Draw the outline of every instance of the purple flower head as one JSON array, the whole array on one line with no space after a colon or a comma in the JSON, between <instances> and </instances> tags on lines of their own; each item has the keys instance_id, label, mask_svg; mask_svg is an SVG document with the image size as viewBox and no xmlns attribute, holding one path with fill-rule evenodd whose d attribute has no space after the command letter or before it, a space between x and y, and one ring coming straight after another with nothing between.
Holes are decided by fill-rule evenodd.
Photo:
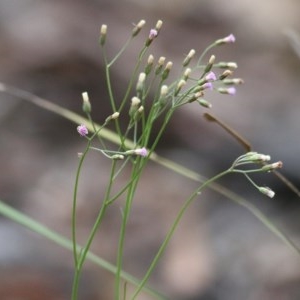
<instances>
[{"instance_id":1,"label":"purple flower head","mask_svg":"<svg viewBox=\"0 0 300 300\"><path fill-rule=\"evenodd\" d=\"M203 84L202 87L204 89L213 90L213 84L211 82L207 82Z\"/></svg>"},{"instance_id":2,"label":"purple flower head","mask_svg":"<svg viewBox=\"0 0 300 300\"><path fill-rule=\"evenodd\" d=\"M227 88L220 87L219 89L218 87L218 92L222 93L220 94L224 94L235 95L236 93L236 89L235 87L231 87Z\"/></svg>"},{"instance_id":3,"label":"purple flower head","mask_svg":"<svg viewBox=\"0 0 300 300\"><path fill-rule=\"evenodd\" d=\"M137 155L141 155L139 156L146 157L148 154L148 152L146 148L144 146L143 148L139 148L134 150L134 153Z\"/></svg>"},{"instance_id":4,"label":"purple flower head","mask_svg":"<svg viewBox=\"0 0 300 300\"><path fill-rule=\"evenodd\" d=\"M86 126L82 124L77 127L77 131L80 135L80 136L84 137L85 136L88 134L88 130Z\"/></svg>"},{"instance_id":5,"label":"purple flower head","mask_svg":"<svg viewBox=\"0 0 300 300\"><path fill-rule=\"evenodd\" d=\"M236 93L236 88L234 87L231 87L227 88L227 91L229 95L235 95Z\"/></svg>"},{"instance_id":6,"label":"purple flower head","mask_svg":"<svg viewBox=\"0 0 300 300\"><path fill-rule=\"evenodd\" d=\"M215 42L216 44L217 45L228 44L236 42L234 41L236 40L234 35L232 34L229 35L221 39L219 39Z\"/></svg>"},{"instance_id":7,"label":"purple flower head","mask_svg":"<svg viewBox=\"0 0 300 300\"><path fill-rule=\"evenodd\" d=\"M157 37L158 33L159 32L155 29L151 29L149 35L149 39L152 40L156 37Z\"/></svg>"},{"instance_id":8,"label":"purple flower head","mask_svg":"<svg viewBox=\"0 0 300 300\"><path fill-rule=\"evenodd\" d=\"M209 82L214 81L217 79L215 73L211 71L212 72L210 72L205 76L205 80Z\"/></svg>"},{"instance_id":9,"label":"purple flower head","mask_svg":"<svg viewBox=\"0 0 300 300\"><path fill-rule=\"evenodd\" d=\"M227 37L223 38L223 42L226 43L234 43L235 41L236 40L234 35L232 34L228 35Z\"/></svg>"}]
</instances>

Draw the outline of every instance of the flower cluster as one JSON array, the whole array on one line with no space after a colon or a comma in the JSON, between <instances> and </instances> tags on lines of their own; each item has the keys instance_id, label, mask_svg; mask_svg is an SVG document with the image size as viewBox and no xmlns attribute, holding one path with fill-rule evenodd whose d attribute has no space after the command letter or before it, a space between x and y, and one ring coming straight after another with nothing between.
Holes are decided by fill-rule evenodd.
<instances>
[{"instance_id":1,"label":"flower cluster","mask_svg":"<svg viewBox=\"0 0 300 300\"><path fill-rule=\"evenodd\" d=\"M275 162L270 164L266 164L271 160L271 156L255 152L249 152L243 155L242 155L236 159L231 168L231 172L236 172L244 174L251 184L258 189L258 191L266 195L271 198L275 197L275 192L268 187L262 187L257 185L249 176L250 173L263 172L268 172L272 171L276 169L282 168L283 165L281 161ZM258 168L243 169L240 167L248 166L252 166L253 164L261 166Z\"/></svg>"}]
</instances>

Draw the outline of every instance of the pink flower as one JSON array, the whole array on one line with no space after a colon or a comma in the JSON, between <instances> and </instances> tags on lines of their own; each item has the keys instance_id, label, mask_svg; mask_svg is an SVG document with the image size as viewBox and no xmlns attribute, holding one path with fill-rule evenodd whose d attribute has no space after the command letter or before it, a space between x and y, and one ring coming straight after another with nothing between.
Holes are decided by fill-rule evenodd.
<instances>
[{"instance_id":1,"label":"pink flower","mask_svg":"<svg viewBox=\"0 0 300 300\"><path fill-rule=\"evenodd\" d=\"M156 37L157 37L158 33L159 32L155 29L151 29L149 35L149 39L152 40Z\"/></svg>"},{"instance_id":2,"label":"pink flower","mask_svg":"<svg viewBox=\"0 0 300 300\"><path fill-rule=\"evenodd\" d=\"M228 35L227 37L223 38L223 42L226 43L234 43L235 41L236 40L234 35L232 34Z\"/></svg>"},{"instance_id":3,"label":"pink flower","mask_svg":"<svg viewBox=\"0 0 300 300\"><path fill-rule=\"evenodd\" d=\"M202 87L204 89L206 89L213 90L213 86L211 82L207 82L203 84Z\"/></svg>"},{"instance_id":4,"label":"pink flower","mask_svg":"<svg viewBox=\"0 0 300 300\"><path fill-rule=\"evenodd\" d=\"M234 40L236 40L234 35L232 34L229 35L221 39L218 39L215 43L218 45L233 43L236 41Z\"/></svg>"},{"instance_id":5,"label":"pink flower","mask_svg":"<svg viewBox=\"0 0 300 300\"><path fill-rule=\"evenodd\" d=\"M80 136L84 137L85 136L88 134L88 130L86 126L82 124L77 127L77 131L80 135Z\"/></svg>"},{"instance_id":6,"label":"pink flower","mask_svg":"<svg viewBox=\"0 0 300 300\"><path fill-rule=\"evenodd\" d=\"M231 87L227 88L227 91L229 95L235 95L236 93L236 88L234 87Z\"/></svg>"},{"instance_id":7,"label":"pink flower","mask_svg":"<svg viewBox=\"0 0 300 300\"><path fill-rule=\"evenodd\" d=\"M214 81L217 79L215 73L211 71L212 72L210 72L205 76L205 80L209 82Z\"/></svg>"},{"instance_id":8,"label":"pink flower","mask_svg":"<svg viewBox=\"0 0 300 300\"><path fill-rule=\"evenodd\" d=\"M134 153L137 155L141 155L139 156L146 157L148 154L148 152L146 148L144 146L143 148L139 148L134 150Z\"/></svg>"},{"instance_id":9,"label":"pink flower","mask_svg":"<svg viewBox=\"0 0 300 300\"><path fill-rule=\"evenodd\" d=\"M224 94L235 95L236 93L236 88L234 87L224 88L220 87L219 89L218 87L218 92L222 93L220 94Z\"/></svg>"}]
</instances>

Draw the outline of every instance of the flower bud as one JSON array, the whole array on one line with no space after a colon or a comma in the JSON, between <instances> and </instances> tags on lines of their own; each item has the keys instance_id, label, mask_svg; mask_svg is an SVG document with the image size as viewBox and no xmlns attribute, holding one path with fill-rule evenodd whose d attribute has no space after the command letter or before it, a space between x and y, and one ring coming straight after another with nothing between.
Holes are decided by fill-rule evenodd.
<instances>
[{"instance_id":1,"label":"flower bud","mask_svg":"<svg viewBox=\"0 0 300 300\"><path fill-rule=\"evenodd\" d=\"M136 88L137 93L140 94L143 92L145 84L146 74L142 72L142 73L139 74L139 76Z\"/></svg>"},{"instance_id":2,"label":"flower bud","mask_svg":"<svg viewBox=\"0 0 300 300\"><path fill-rule=\"evenodd\" d=\"M168 86L166 85L162 85L160 92L160 96L163 97L167 95L168 91Z\"/></svg>"},{"instance_id":3,"label":"flower bud","mask_svg":"<svg viewBox=\"0 0 300 300\"><path fill-rule=\"evenodd\" d=\"M202 106L206 108L211 108L212 106L213 105L204 99L198 99L197 102Z\"/></svg>"},{"instance_id":4,"label":"flower bud","mask_svg":"<svg viewBox=\"0 0 300 300\"><path fill-rule=\"evenodd\" d=\"M100 32L100 44L102 47L105 43L107 34L107 25L103 24L101 27Z\"/></svg>"},{"instance_id":5,"label":"flower bud","mask_svg":"<svg viewBox=\"0 0 300 300\"><path fill-rule=\"evenodd\" d=\"M219 80L222 80L226 78L231 75L232 75L233 72L230 70L226 70L219 76Z\"/></svg>"},{"instance_id":6,"label":"flower bud","mask_svg":"<svg viewBox=\"0 0 300 300\"><path fill-rule=\"evenodd\" d=\"M119 154L115 154L111 156L111 159L116 160L123 160L124 159L124 155Z\"/></svg>"},{"instance_id":7,"label":"flower bud","mask_svg":"<svg viewBox=\"0 0 300 300\"><path fill-rule=\"evenodd\" d=\"M131 100L131 105L129 111L129 115L130 117L134 117L136 113L136 112L138 109L138 107L141 101L138 97L133 97Z\"/></svg>"},{"instance_id":8,"label":"flower bud","mask_svg":"<svg viewBox=\"0 0 300 300\"><path fill-rule=\"evenodd\" d=\"M214 66L216 66L216 67L228 69L237 69L238 67L237 63L235 62L220 62Z\"/></svg>"},{"instance_id":9,"label":"flower bud","mask_svg":"<svg viewBox=\"0 0 300 300\"><path fill-rule=\"evenodd\" d=\"M271 160L271 156L255 152L249 152L239 158L238 162L247 162L251 163L266 162Z\"/></svg>"},{"instance_id":10,"label":"flower bud","mask_svg":"<svg viewBox=\"0 0 300 300\"><path fill-rule=\"evenodd\" d=\"M144 111L144 106L140 106L137 111L138 111L139 114L142 114Z\"/></svg>"},{"instance_id":11,"label":"flower bud","mask_svg":"<svg viewBox=\"0 0 300 300\"><path fill-rule=\"evenodd\" d=\"M160 73L165 62L166 57L165 59L165 57L160 57L157 64L155 71L155 74L158 75Z\"/></svg>"},{"instance_id":12,"label":"flower bud","mask_svg":"<svg viewBox=\"0 0 300 300\"><path fill-rule=\"evenodd\" d=\"M196 52L194 49L193 50L192 48L186 57L183 62L183 65L184 67L188 65L189 64L191 60L194 56Z\"/></svg>"},{"instance_id":13,"label":"flower bud","mask_svg":"<svg viewBox=\"0 0 300 300\"><path fill-rule=\"evenodd\" d=\"M165 105L167 101L168 87L167 85L162 85L161 89L160 90L160 94L159 99L158 101L159 105L163 106Z\"/></svg>"},{"instance_id":14,"label":"flower bud","mask_svg":"<svg viewBox=\"0 0 300 300\"><path fill-rule=\"evenodd\" d=\"M175 92L175 96L178 95L178 94L182 88L186 83L186 81L182 79L178 82Z\"/></svg>"},{"instance_id":15,"label":"flower bud","mask_svg":"<svg viewBox=\"0 0 300 300\"><path fill-rule=\"evenodd\" d=\"M183 75L183 79L186 80L188 79L192 71L191 68L186 68Z\"/></svg>"},{"instance_id":16,"label":"flower bud","mask_svg":"<svg viewBox=\"0 0 300 300\"><path fill-rule=\"evenodd\" d=\"M91 104L89 100L89 97L87 92L83 92L82 95L83 102L82 107L83 112L87 113L88 114L92 113L91 112Z\"/></svg>"},{"instance_id":17,"label":"flower bud","mask_svg":"<svg viewBox=\"0 0 300 300\"><path fill-rule=\"evenodd\" d=\"M120 113L118 112L116 112L112 114L111 117L113 120L117 119L119 117Z\"/></svg>"},{"instance_id":18,"label":"flower bud","mask_svg":"<svg viewBox=\"0 0 300 300\"><path fill-rule=\"evenodd\" d=\"M269 188L267 187L260 187L258 188L260 192L266 195L271 198L273 198L275 196L275 192Z\"/></svg>"},{"instance_id":19,"label":"flower bud","mask_svg":"<svg viewBox=\"0 0 300 300\"><path fill-rule=\"evenodd\" d=\"M160 31L163 24L164 23L160 20L158 20L156 24L155 29L158 31Z\"/></svg>"},{"instance_id":20,"label":"flower bud","mask_svg":"<svg viewBox=\"0 0 300 300\"><path fill-rule=\"evenodd\" d=\"M232 79L225 79L221 82L223 82L223 84L228 85L236 85L243 84L244 82L244 80L240 78L234 78Z\"/></svg>"},{"instance_id":21,"label":"flower bud","mask_svg":"<svg viewBox=\"0 0 300 300\"><path fill-rule=\"evenodd\" d=\"M270 171L280 168L282 168L283 164L281 161L276 162L271 164L268 164L264 166L263 166L261 170L264 171L268 171L266 172Z\"/></svg>"},{"instance_id":22,"label":"flower bud","mask_svg":"<svg viewBox=\"0 0 300 300\"><path fill-rule=\"evenodd\" d=\"M166 66L161 76L163 81L164 80L168 77L168 76L171 69L173 65L173 64L172 62L168 62L166 65Z\"/></svg>"},{"instance_id":23,"label":"flower bud","mask_svg":"<svg viewBox=\"0 0 300 300\"><path fill-rule=\"evenodd\" d=\"M106 118L105 123L107 123L112 120L116 120L119 116L119 112L116 112Z\"/></svg>"},{"instance_id":24,"label":"flower bud","mask_svg":"<svg viewBox=\"0 0 300 300\"><path fill-rule=\"evenodd\" d=\"M132 37L134 37L139 33L146 23L146 21L144 20L140 20L139 22L134 28L132 32Z\"/></svg>"},{"instance_id":25,"label":"flower bud","mask_svg":"<svg viewBox=\"0 0 300 300\"><path fill-rule=\"evenodd\" d=\"M153 65L154 61L154 57L153 55L149 55L147 62L147 64L145 70L145 74L147 75L151 72Z\"/></svg>"},{"instance_id":26,"label":"flower bud","mask_svg":"<svg viewBox=\"0 0 300 300\"><path fill-rule=\"evenodd\" d=\"M216 56L212 55L211 56L206 67L205 68L204 72L206 73L210 72L212 68L215 61L215 57Z\"/></svg>"}]
</instances>

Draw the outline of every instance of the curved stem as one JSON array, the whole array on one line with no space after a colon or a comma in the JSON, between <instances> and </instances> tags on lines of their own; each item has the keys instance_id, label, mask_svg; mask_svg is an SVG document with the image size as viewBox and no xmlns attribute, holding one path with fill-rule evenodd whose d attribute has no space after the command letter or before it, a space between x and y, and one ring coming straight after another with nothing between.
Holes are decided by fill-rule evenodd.
<instances>
[{"instance_id":1,"label":"curved stem","mask_svg":"<svg viewBox=\"0 0 300 300\"><path fill-rule=\"evenodd\" d=\"M148 280L151 274L165 250L178 225L184 214L187 209L196 198L201 192L202 190L213 182L231 172L229 169L227 170L222 172L208 180L195 190L191 195L185 202L181 208L177 216L166 237L158 251L156 255L152 261L144 277L141 281L140 284L135 291L131 299L134 300L138 295Z\"/></svg>"}]
</instances>

